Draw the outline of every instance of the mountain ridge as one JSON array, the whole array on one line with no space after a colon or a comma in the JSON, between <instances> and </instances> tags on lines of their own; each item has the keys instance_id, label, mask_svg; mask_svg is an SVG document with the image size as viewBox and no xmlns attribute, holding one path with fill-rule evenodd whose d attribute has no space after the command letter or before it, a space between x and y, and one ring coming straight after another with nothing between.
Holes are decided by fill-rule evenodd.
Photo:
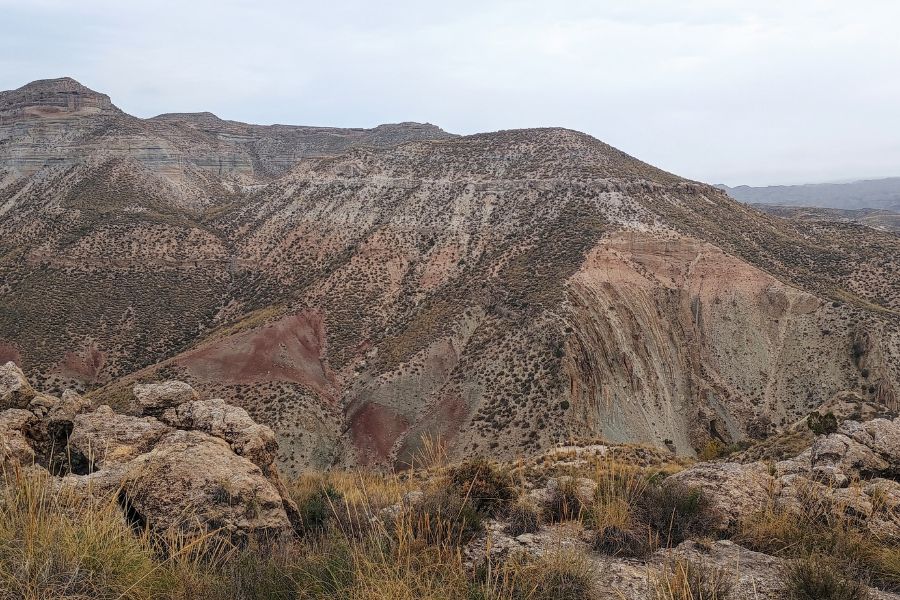
<instances>
[{"instance_id":1,"label":"mountain ridge","mask_svg":"<svg viewBox=\"0 0 900 600\"><path fill-rule=\"evenodd\" d=\"M744 185L735 187L716 185L735 198L743 202L842 209L861 209L870 208L900 212L900 177L859 180L850 182L757 187Z\"/></svg>"}]
</instances>

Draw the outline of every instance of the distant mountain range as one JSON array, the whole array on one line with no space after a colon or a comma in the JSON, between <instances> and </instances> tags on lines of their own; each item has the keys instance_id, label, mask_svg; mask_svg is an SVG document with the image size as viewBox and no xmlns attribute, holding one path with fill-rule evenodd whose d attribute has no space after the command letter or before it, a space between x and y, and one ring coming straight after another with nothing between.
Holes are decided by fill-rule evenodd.
<instances>
[{"instance_id":1,"label":"distant mountain range","mask_svg":"<svg viewBox=\"0 0 900 600\"><path fill-rule=\"evenodd\" d=\"M774 204L786 206L803 206L854 210L868 208L900 212L900 176L882 179L864 180L846 183L836 183L757 187L745 186L731 187L723 185L715 186L724 190L732 197L742 202L765 204Z\"/></svg>"}]
</instances>

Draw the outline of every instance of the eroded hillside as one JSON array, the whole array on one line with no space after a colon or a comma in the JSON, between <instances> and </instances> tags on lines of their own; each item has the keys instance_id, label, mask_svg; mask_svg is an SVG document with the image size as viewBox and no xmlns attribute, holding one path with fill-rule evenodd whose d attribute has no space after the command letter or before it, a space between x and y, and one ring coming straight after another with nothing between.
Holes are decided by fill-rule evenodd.
<instances>
[{"instance_id":1,"label":"eroded hillside","mask_svg":"<svg viewBox=\"0 0 900 600\"><path fill-rule=\"evenodd\" d=\"M128 407L133 381L175 377L242 406L277 432L281 464L289 471L332 464L406 465L426 436L441 437L453 456L488 453L509 458L573 438L647 442L690 454L712 443L728 444L770 434L846 389L893 406L900 380L900 237L853 224L787 222L738 204L719 190L658 170L586 135L563 129L520 130L453 138L435 128L410 124L365 130L262 128L222 121L210 115L168 115L142 122L106 106L48 117L16 102L16 118L0 122L0 162L6 170L0 194L0 358L18 361L37 383L90 390L95 399ZM111 141L137 134L145 148L181 131L165 160L104 142L102 151L85 153L54 140L40 153L20 133L47 126L65 140L76 122L95 120L100 109ZM8 159L26 153L26 163Z\"/></svg>"}]
</instances>

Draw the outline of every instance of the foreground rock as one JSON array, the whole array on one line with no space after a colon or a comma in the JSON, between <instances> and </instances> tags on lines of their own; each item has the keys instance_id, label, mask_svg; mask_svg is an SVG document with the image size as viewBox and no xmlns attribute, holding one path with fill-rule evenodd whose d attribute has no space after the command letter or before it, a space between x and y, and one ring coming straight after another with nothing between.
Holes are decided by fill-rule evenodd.
<instances>
[{"instance_id":1,"label":"foreground rock","mask_svg":"<svg viewBox=\"0 0 900 600\"><path fill-rule=\"evenodd\" d=\"M167 434L149 451L127 464L120 501L132 518L148 522L158 530L210 529L225 533L232 539L276 540L285 536L291 528L278 487L264 476L260 468L248 460L233 453L225 441L198 431L175 430Z\"/></svg>"},{"instance_id":2,"label":"foreground rock","mask_svg":"<svg viewBox=\"0 0 900 600\"><path fill-rule=\"evenodd\" d=\"M200 400L189 385L179 382L135 386L134 395L146 415L140 416L121 414L104 405L92 410L86 401L69 392L62 399L37 395L19 380L20 370L5 365L4 398L12 398L12 403L28 405L29 409L11 408L0 412L0 467L28 467L35 463L57 475L56 484L84 495L101 496L116 494L124 516L137 527L147 527L159 533L175 531L193 534L212 530L236 542L276 540L290 535L298 511L288 496L275 466L276 439L269 428L255 423L244 410L217 400Z\"/></svg>"},{"instance_id":3,"label":"foreground rock","mask_svg":"<svg viewBox=\"0 0 900 600\"><path fill-rule=\"evenodd\" d=\"M12 362L8 362L0 367L0 410L12 408L26 408L36 393L21 370Z\"/></svg>"},{"instance_id":4,"label":"foreground rock","mask_svg":"<svg viewBox=\"0 0 900 600\"><path fill-rule=\"evenodd\" d=\"M900 539L900 484L896 480L900 472L900 417L892 420L878 418L868 422L844 421L837 432L816 437L811 447L794 457L770 465L760 462L744 464L718 461L697 464L669 478L703 490L713 506L723 517L719 524L722 531L734 530L741 520L767 508L774 507L799 514L811 510L824 510L849 517L864 524L871 533L880 539Z\"/></svg>"},{"instance_id":5,"label":"foreground rock","mask_svg":"<svg viewBox=\"0 0 900 600\"><path fill-rule=\"evenodd\" d=\"M166 409L197 399L197 394L189 385L183 382L170 380L162 383L146 384L139 384L134 386L133 393L138 406L144 414L157 415Z\"/></svg>"},{"instance_id":6,"label":"foreground rock","mask_svg":"<svg viewBox=\"0 0 900 600\"><path fill-rule=\"evenodd\" d=\"M791 561L752 551L726 539L705 544L688 540L672 550L659 550L645 564L630 560L612 559L601 561L597 566L598 577L597 588L608 594L612 591L611 597L626 600L644 600L657 597L656 592L657 586L665 579L667 570L678 561L686 561L720 575L727 583L730 590L729 598L742 599L777 600L790 598L785 586L784 573ZM870 587L868 596L872 600L897 600L900 596Z\"/></svg>"}]
</instances>

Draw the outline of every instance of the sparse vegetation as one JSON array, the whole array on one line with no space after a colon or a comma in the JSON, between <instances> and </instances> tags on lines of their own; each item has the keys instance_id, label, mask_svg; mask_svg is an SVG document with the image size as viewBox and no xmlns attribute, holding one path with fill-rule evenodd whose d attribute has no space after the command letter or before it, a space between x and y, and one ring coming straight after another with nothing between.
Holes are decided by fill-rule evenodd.
<instances>
[{"instance_id":1,"label":"sparse vegetation","mask_svg":"<svg viewBox=\"0 0 900 600\"><path fill-rule=\"evenodd\" d=\"M656 600L726 600L731 597L731 588L727 574L724 570L710 567L702 563L683 559L678 559L672 561L657 580L656 585Z\"/></svg>"},{"instance_id":2,"label":"sparse vegetation","mask_svg":"<svg viewBox=\"0 0 900 600\"><path fill-rule=\"evenodd\" d=\"M807 558L799 559L791 563L787 569L785 575L788 593L790 600L868 600L870 596L867 585L853 578L845 576L832 561L816 556L812 556Z\"/></svg>"}]
</instances>

